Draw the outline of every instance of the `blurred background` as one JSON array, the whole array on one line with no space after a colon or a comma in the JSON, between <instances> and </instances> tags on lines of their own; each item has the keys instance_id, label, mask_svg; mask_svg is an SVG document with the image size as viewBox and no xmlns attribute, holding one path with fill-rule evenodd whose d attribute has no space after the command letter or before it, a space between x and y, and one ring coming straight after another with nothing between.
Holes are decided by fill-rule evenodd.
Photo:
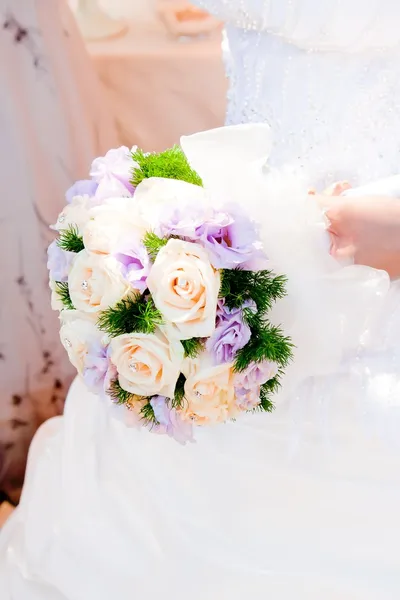
<instances>
[{"instance_id":1,"label":"blurred background","mask_svg":"<svg viewBox=\"0 0 400 600\"><path fill-rule=\"evenodd\" d=\"M30 442L40 423L62 413L67 391L74 374L59 342L57 315L51 311L47 269L47 247L53 238L50 227L65 203L65 191L78 179L86 178L92 159L113 147L138 145L146 151L159 151L179 142L180 136L223 125L227 84L223 64L222 25L209 16L184 0L11 0L0 0L0 114L1 140L0 180L2 185L0 224L1 264L0 313L0 525L20 497Z\"/></svg>"}]
</instances>

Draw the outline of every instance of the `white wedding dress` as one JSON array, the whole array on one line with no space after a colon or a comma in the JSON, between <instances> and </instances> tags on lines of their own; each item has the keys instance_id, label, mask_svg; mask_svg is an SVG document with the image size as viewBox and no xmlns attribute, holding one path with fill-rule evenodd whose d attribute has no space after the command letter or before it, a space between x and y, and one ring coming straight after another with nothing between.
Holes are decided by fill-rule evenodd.
<instances>
[{"instance_id":1,"label":"white wedding dress","mask_svg":"<svg viewBox=\"0 0 400 600\"><path fill-rule=\"evenodd\" d=\"M360 267L338 265L328 255L323 220L311 201L297 190L347 177L359 185L400 172L400 4L395 0L212 0L199 2L228 21L234 78L229 122L265 121L271 126L273 141L266 126L229 129L182 140L189 158L209 186L221 185L262 219L266 249L276 270L289 274L289 297L278 306L274 319L282 320L298 347L273 414L252 416L224 426L196 431L197 443L183 447L168 438L128 428L121 417L76 381L71 389L64 418L48 422L39 432L32 447L23 501L0 535L0 599L5 600L150 600L162 598L177 600L398 600L400 593L400 293L396 283L390 285L387 274ZM284 171L261 169L259 159L270 150L270 165Z\"/></svg>"}]
</instances>

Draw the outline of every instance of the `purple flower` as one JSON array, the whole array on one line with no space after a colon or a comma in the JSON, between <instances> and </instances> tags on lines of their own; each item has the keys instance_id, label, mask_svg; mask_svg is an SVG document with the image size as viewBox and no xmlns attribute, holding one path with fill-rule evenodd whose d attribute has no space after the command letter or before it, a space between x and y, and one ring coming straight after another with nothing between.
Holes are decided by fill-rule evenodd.
<instances>
[{"instance_id":1,"label":"purple flower","mask_svg":"<svg viewBox=\"0 0 400 600\"><path fill-rule=\"evenodd\" d=\"M178 208L168 205L160 208L159 225L155 232L161 237L167 237L173 235L186 239L189 241L197 241L196 229L204 223L205 215L204 209L200 209L195 207L187 206L183 208Z\"/></svg>"},{"instance_id":2,"label":"purple flower","mask_svg":"<svg viewBox=\"0 0 400 600\"><path fill-rule=\"evenodd\" d=\"M211 209L199 209L185 206L184 209L165 210L165 214L161 216L160 223L157 233L162 237L170 235L176 235L191 241L199 242L202 246L208 250L212 265L218 269L222 268L231 269L238 267L253 270L257 270L266 266L266 257L262 251L257 230L254 224L243 214L237 213L237 209L218 211Z\"/></svg>"},{"instance_id":3,"label":"purple flower","mask_svg":"<svg viewBox=\"0 0 400 600\"><path fill-rule=\"evenodd\" d=\"M93 197L96 192L98 187L98 183L94 181L90 180L80 180L75 183L67 190L66 195L66 201L70 204L75 196L86 196Z\"/></svg>"},{"instance_id":4,"label":"purple flower","mask_svg":"<svg viewBox=\"0 0 400 600\"><path fill-rule=\"evenodd\" d=\"M48 248L47 255L48 253L48 258L47 267L50 273L51 280L59 282L66 282L68 279L68 275L72 265L72 262L76 254L72 252L65 251L58 246L57 241L53 241Z\"/></svg>"},{"instance_id":5,"label":"purple flower","mask_svg":"<svg viewBox=\"0 0 400 600\"><path fill-rule=\"evenodd\" d=\"M90 174L93 180L99 184L96 194L97 199L105 199L113 196L118 197L127 195L129 196L133 194L134 188L131 181L134 168L139 166L132 160L131 151L125 146L108 151L106 155L95 159L92 164Z\"/></svg>"},{"instance_id":6,"label":"purple flower","mask_svg":"<svg viewBox=\"0 0 400 600\"><path fill-rule=\"evenodd\" d=\"M146 250L142 243L141 243L133 239L122 243L118 250L114 255L117 260L122 264L122 275L132 286L134 288L142 292L146 289L146 281L150 267L150 261Z\"/></svg>"},{"instance_id":7,"label":"purple flower","mask_svg":"<svg viewBox=\"0 0 400 600\"><path fill-rule=\"evenodd\" d=\"M169 407L166 398L162 396L154 396L150 402L157 420L158 424L152 427L151 431L158 434L165 434L182 444L184 444L189 441L193 441L193 427L191 423L188 423L182 420L178 412L174 409Z\"/></svg>"},{"instance_id":8,"label":"purple flower","mask_svg":"<svg viewBox=\"0 0 400 600\"><path fill-rule=\"evenodd\" d=\"M233 361L238 351L250 341L251 333L249 326L243 321L243 309L249 307L255 307L254 303L248 302L243 307L231 309L226 306L224 300L220 300L217 307L216 328L213 334L207 342L206 347L208 352L212 353L217 364L229 363Z\"/></svg>"},{"instance_id":9,"label":"purple flower","mask_svg":"<svg viewBox=\"0 0 400 600\"><path fill-rule=\"evenodd\" d=\"M274 378L278 373L279 368L275 362L269 361L258 363L252 362L245 371L236 374L235 381L235 387L239 388L243 388L247 390L252 390L259 387Z\"/></svg>"},{"instance_id":10,"label":"purple flower","mask_svg":"<svg viewBox=\"0 0 400 600\"><path fill-rule=\"evenodd\" d=\"M105 391L106 383L109 379L108 374L110 363L108 353L108 346L103 344L98 340L94 340L89 344L87 354L85 358L85 364L83 372L83 378L86 385L92 392L99 393Z\"/></svg>"},{"instance_id":11,"label":"purple flower","mask_svg":"<svg viewBox=\"0 0 400 600\"><path fill-rule=\"evenodd\" d=\"M251 410L257 406L259 403L260 386L272 379L278 374L278 365L271 361L265 361L261 363L251 363L247 369L243 372L236 374L234 383L235 387L235 393L238 406L243 410Z\"/></svg>"},{"instance_id":12,"label":"purple flower","mask_svg":"<svg viewBox=\"0 0 400 600\"><path fill-rule=\"evenodd\" d=\"M250 411L257 407L260 403L260 396L259 398L260 388L258 387L251 390L246 390L248 389L237 387L239 388L235 388L236 402L237 406L243 411Z\"/></svg>"}]
</instances>

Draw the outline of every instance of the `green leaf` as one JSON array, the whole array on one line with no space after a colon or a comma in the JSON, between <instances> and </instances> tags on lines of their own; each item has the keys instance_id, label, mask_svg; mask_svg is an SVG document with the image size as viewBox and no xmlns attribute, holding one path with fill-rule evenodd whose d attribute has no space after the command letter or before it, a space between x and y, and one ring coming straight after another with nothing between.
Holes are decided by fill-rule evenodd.
<instances>
[{"instance_id":1,"label":"green leaf","mask_svg":"<svg viewBox=\"0 0 400 600\"><path fill-rule=\"evenodd\" d=\"M81 252L84 248L83 238L79 234L78 228L74 225L69 225L66 229L61 231L59 237L57 241L57 245L62 249L66 251L77 253Z\"/></svg>"},{"instance_id":2,"label":"green leaf","mask_svg":"<svg viewBox=\"0 0 400 600\"><path fill-rule=\"evenodd\" d=\"M148 403L144 405L140 412L140 415L143 421L148 425L152 425L154 426L159 424L155 415L154 410L149 401Z\"/></svg>"},{"instance_id":3,"label":"green leaf","mask_svg":"<svg viewBox=\"0 0 400 600\"><path fill-rule=\"evenodd\" d=\"M109 396L113 399L114 402L120 405L127 404L135 399L137 397L133 394L123 389L120 384L117 378L111 382L110 387L108 391Z\"/></svg>"},{"instance_id":4,"label":"green leaf","mask_svg":"<svg viewBox=\"0 0 400 600\"><path fill-rule=\"evenodd\" d=\"M198 174L191 168L184 153L179 146L176 146L161 153L153 153L147 154L140 150L136 150L132 155L132 158L140 167L133 170L132 184L136 187L145 179L156 177L172 179L184 181L195 185L202 186L202 181Z\"/></svg>"},{"instance_id":5,"label":"green leaf","mask_svg":"<svg viewBox=\"0 0 400 600\"><path fill-rule=\"evenodd\" d=\"M264 322L260 328L251 330L252 337L246 346L237 353L234 367L236 372L242 372L253 362L259 363L266 361L271 361L276 363L283 368L287 366L292 358L293 350L293 345L290 338L284 336L280 328Z\"/></svg>"},{"instance_id":6,"label":"green leaf","mask_svg":"<svg viewBox=\"0 0 400 600\"><path fill-rule=\"evenodd\" d=\"M64 309L70 310L74 310L74 306L70 297L68 282L55 282L56 292L59 298L63 305Z\"/></svg>"},{"instance_id":7,"label":"green leaf","mask_svg":"<svg viewBox=\"0 0 400 600\"><path fill-rule=\"evenodd\" d=\"M185 353L185 357L191 358L193 359L197 357L203 349L204 343L201 338L192 338L188 340L180 340L184 348Z\"/></svg>"},{"instance_id":8,"label":"green leaf","mask_svg":"<svg viewBox=\"0 0 400 600\"><path fill-rule=\"evenodd\" d=\"M171 399L170 403L172 408L176 409L182 407L185 395L185 386L186 380L185 376L181 373L177 381L175 389L174 398Z\"/></svg>"},{"instance_id":9,"label":"green leaf","mask_svg":"<svg viewBox=\"0 0 400 600\"><path fill-rule=\"evenodd\" d=\"M144 237L143 243L150 257L153 262L155 261L159 252L168 242L168 238L162 238L158 237L155 233L151 232L147 232Z\"/></svg>"},{"instance_id":10,"label":"green leaf","mask_svg":"<svg viewBox=\"0 0 400 600\"><path fill-rule=\"evenodd\" d=\"M245 302L250 300L255 302L259 313L264 314L270 309L276 300L283 298L286 294L286 278L283 276L275 276L273 272L266 270L256 272L237 269L232 270L224 270L220 273L222 277L221 282L220 297L224 298L227 306L230 308L241 308ZM251 313L247 313L248 317Z\"/></svg>"},{"instance_id":11,"label":"green leaf","mask_svg":"<svg viewBox=\"0 0 400 600\"><path fill-rule=\"evenodd\" d=\"M154 332L158 326L162 324L162 315L155 306L152 299L147 299L139 294L136 294L123 299L115 306L101 312L98 321L98 327L111 337L115 337L126 334L135 333L141 333L150 334Z\"/></svg>"}]
</instances>

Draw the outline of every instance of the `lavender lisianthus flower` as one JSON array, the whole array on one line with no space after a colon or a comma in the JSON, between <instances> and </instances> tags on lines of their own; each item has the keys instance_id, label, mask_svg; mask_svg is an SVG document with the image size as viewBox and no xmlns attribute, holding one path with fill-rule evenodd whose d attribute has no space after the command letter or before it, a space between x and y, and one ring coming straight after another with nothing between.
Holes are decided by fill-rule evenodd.
<instances>
[{"instance_id":1,"label":"lavender lisianthus flower","mask_svg":"<svg viewBox=\"0 0 400 600\"><path fill-rule=\"evenodd\" d=\"M260 403L260 387L249 390L242 387L235 387L236 405L243 411L250 411L257 407Z\"/></svg>"},{"instance_id":2,"label":"lavender lisianthus flower","mask_svg":"<svg viewBox=\"0 0 400 600\"><path fill-rule=\"evenodd\" d=\"M264 361L259 363L254 362L249 365L245 371L236 374L235 379L235 387L250 390L257 388L274 378L279 373L279 367L274 361Z\"/></svg>"},{"instance_id":3,"label":"lavender lisianthus flower","mask_svg":"<svg viewBox=\"0 0 400 600\"><path fill-rule=\"evenodd\" d=\"M204 209L190 206L186 206L183 208L177 208L174 206L165 206L160 209L159 223L155 233L161 237L168 237L173 235L191 241L197 241L196 229L203 224L206 217Z\"/></svg>"},{"instance_id":4,"label":"lavender lisianthus flower","mask_svg":"<svg viewBox=\"0 0 400 600\"><path fill-rule=\"evenodd\" d=\"M48 253L48 258L47 267L49 271L51 280L59 282L67 282L73 259L77 256L75 253L64 250L58 246L57 241L53 241L48 248L47 255Z\"/></svg>"},{"instance_id":5,"label":"lavender lisianthus flower","mask_svg":"<svg viewBox=\"0 0 400 600\"><path fill-rule=\"evenodd\" d=\"M128 195L132 195L134 191L134 187L131 182L133 171L139 166L136 162L132 160L131 152L127 147L123 146L122 147L108 151L105 156L97 158L93 161L91 168L90 175L93 180L99 184L96 193L97 199L105 199L113 196L118 197Z\"/></svg>"},{"instance_id":6,"label":"lavender lisianthus flower","mask_svg":"<svg viewBox=\"0 0 400 600\"><path fill-rule=\"evenodd\" d=\"M87 353L85 357L83 373L83 378L86 385L92 392L97 393L105 392L108 384L110 363L108 345L103 343L99 340L91 342L88 346Z\"/></svg>"},{"instance_id":7,"label":"lavender lisianthus flower","mask_svg":"<svg viewBox=\"0 0 400 600\"><path fill-rule=\"evenodd\" d=\"M243 308L252 308L256 310L254 302L246 302L243 307L230 309L226 305L224 299L218 301L216 321L216 328L213 334L207 341L206 348L213 356L216 363L219 364L228 363L233 361L238 351L244 347L249 341L251 336L251 331L249 327L245 322L243 318Z\"/></svg>"},{"instance_id":8,"label":"lavender lisianthus flower","mask_svg":"<svg viewBox=\"0 0 400 600\"><path fill-rule=\"evenodd\" d=\"M97 191L98 185L97 181L89 180L80 180L73 184L67 191L65 196L68 203L71 203L74 197L79 196L86 196L93 197Z\"/></svg>"},{"instance_id":9,"label":"lavender lisianthus flower","mask_svg":"<svg viewBox=\"0 0 400 600\"><path fill-rule=\"evenodd\" d=\"M279 369L277 363L270 361L264 361L260 363L251 363L245 371L236 374L234 384L237 403L241 410L251 410L259 405L260 387L275 377L278 373Z\"/></svg>"},{"instance_id":10,"label":"lavender lisianthus flower","mask_svg":"<svg viewBox=\"0 0 400 600\"><path fill-rule=\"evenodd\" d=\"M170 235L175 235L191 241L198 242L208 251L211 263L217 269L223 268L228 269L239 267L251 270L257 270L266 266L266 259L261 247L257 230L254 223L244 214L239 214L235 208L219 211L209 208L186 207L173 210L164 209L164 214L160 218L160 223L157 233L162 237Z\"/></svg>"},{"instance_id":11,"label":"lavender lisianthus flower","mask_svg":"<svg viewBox=\"0 0 400 600\"><path fill-rule=\"evenodd\" d=\"M158 424L153 426L151 430L154 433L161 434L165 434L182 444L184 444L189 441L193 441L193 427L191 423L183 421L177 411L169 406L166 398L162 396L154 396L150 402L157 420Z\"/></svg>"},{"instance_id":12,"label":"lavender lisianthus flower","mask_svg":"<svg viewBox=\"0 0 400 600\"><path fill-rule=\"evenodd\" d=\"M150 268L150 260L147 252L143 244L139 241L132 238L121 243L114 255L122 267L121 272L122 276L128 281L131 286L141 292L143 292L146 288L146 281Z\"/></svg>"},{"instance_id":13,"label":"lavender lisianthus flower","mask_svg":"<svg viewBox=\"0 0 400 600\"><path fill-rule=\"evenodd\" d=\"M209 251L211 262L215 268L233 269L239 267L248 270L256 270L260 268L260 262L265 262L265 257L262 251L259 241L258 233L254 223L245 215L236 215L232 212L225 213L216 213L214 219L207 221L195 230L198 241Z\"/></svg>"}]
</instances>

